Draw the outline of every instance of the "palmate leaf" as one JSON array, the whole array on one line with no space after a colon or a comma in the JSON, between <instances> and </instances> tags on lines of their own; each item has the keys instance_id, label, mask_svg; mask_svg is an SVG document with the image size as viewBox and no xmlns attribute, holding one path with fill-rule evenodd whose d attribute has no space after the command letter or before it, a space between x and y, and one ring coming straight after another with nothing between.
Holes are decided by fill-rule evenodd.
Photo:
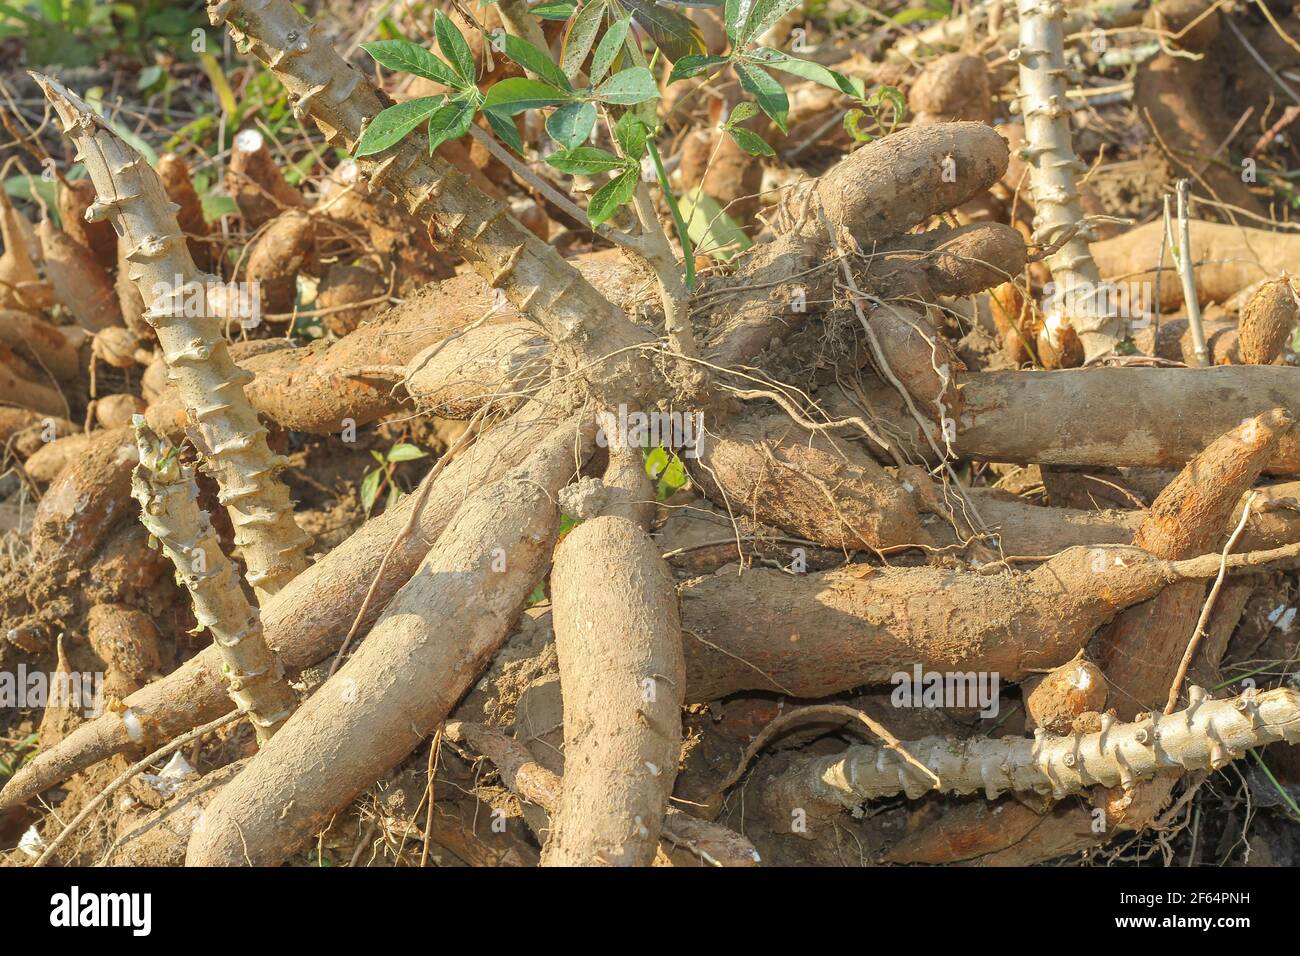
<instances>
[{"instance_id":1,"label":"palmate leaf","mask_svg":"<svg viewBox=\"0 0 1300 956\"><path fill-rule=\"evenodd\" d=\"M675 62L668 81L670 83L695 76L714 67L723 65L730 61L728 57L711 55L699 55L693 54L681 58Z\"/></svg>"},{"instance_id":2,"label":"palmate leaf","mask_svg":"<svg viewBox=\"0 0 1300 956\"><path fill-rule=\"evenodd\" d=\"M607 29L597 45L593 54L589 77L591 84L599 83L614 64L627 38L631 20L630 15L617 21Z\"/></svg>"},{"instance_id":3,"label":"palmate leaf","mask_svg":"<svg viewBox=\"0 0 1300 956\"><path fill-rule=\"evenodd\" d=\"M750 130L743 127L727 126L727 132L740 147L747 153L754 156L774 156L776 151L757 134Z\"/></svg>"},{"instance_id":4,"label":"palmate leaf","mask_svg":"<svg viewBox=\"0 0 1300 956\"><path fill-rule=\"evenodd\" d=\"M647 134L647 128L634 111L628 111L616 122L614 130L615 137L624 156L631 160L639 162L646 151Z\"/></svg>"},{"instance_id":5,"label":"palmate leaf","mask_svg":"<svg viewBox=\"0 0 1300 956\"><path fill-rule=\"evenodd\" d=\"M651 0L617 0L618 4L630 11L635 22L647 32L664 57L673 62L690 55L701 55L706 53L706 48L700 28L686 16Z\"/></svg>"},{"instance_id":6,"label":"palmate leaf","mask_svg":"<svg viewBox=\"0 0 1300 956\"><path fill-rule=\"evenodd\" d=\"M829 88L834 89L859 99L865 98L865 82L859 78L852 78L814 62L797 58L780 51L760 46L746 54L747 57L768 67L807 79Z\"/></svg>"},{"instance_id":7,"label":"palmate leaf","mask_svg":"<svg viewBox=\"0 0 1300 956\"><path fill-rule=\"evenodd\" d=\"M547 164L560 171L572 175L591 175L618 170L625 171L630 168L629 161L598 147L578 147L559 154L553 154L546 159Z\"/></svg>"},{"instance_id":8,"label":"palmate leaf","mask_svg":"<svg viewBox=\"0 0 1300 956\"><path fill-rule=\"evenodd\" d=\"M762 35L784 16L801 5L803 0L725 0L725 23L727 35L732 41L734 50L747 46L754 38Z\"/></svg>"},{"instance_id":9,"label":"palmate leaf","mask_svg":"<svg viewBox=\"0 0 1300 956\"><path fill-rule=\"evenodd\" d=\"M442 107L446 98L439 95L431 97L422 97L391 106L377 114L366 127L356 151L358 157L378 153L397 143Z\"/></svg>"},{"instance_id":10,"label":"palmate leaf","mask_svg":"<svg viewBox=\"0 0 1300 956\"><path fill-rule=\"evenodd\" d=\"M510 116L515 115L526 110L559 105L570 100L571 96L568 92L550 84L527 78L517 77L499 81L489 89L483 102L484 109Z\"/></svg>"},{"instance_id":11,"label":"palmate leaf","mask_svg":"<svg viewBox=\"0 0 1300 956\"><path fill-rule=\"evenodd\" d=\"M589 0L577 13L566 31L561 48L561 69L571 81L579 74L596 41L597 35L604 21L608 8L608 0Z\"/></svg>"},{"instance_id":12,"label":"palmate leaf","mask_svg":"<svg viewBox=\"0 0 1300 956\"><path fill-rule=\"evenodd\" d=\"M389 451L386 457L387 462L399 462L419 459L427 456L427 452L424 451L417 446L409 443L397 443Z\"/></svg>"}]
</instances>

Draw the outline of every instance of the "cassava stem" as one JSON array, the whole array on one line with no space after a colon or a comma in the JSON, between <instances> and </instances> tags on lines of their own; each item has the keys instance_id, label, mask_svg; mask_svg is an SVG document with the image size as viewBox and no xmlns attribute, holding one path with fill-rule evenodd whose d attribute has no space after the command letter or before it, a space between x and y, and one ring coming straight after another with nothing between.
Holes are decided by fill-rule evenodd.
<instances>
[{"instance_id":1,"label":"cassava stem","mask_svg":"<svg viewBox=\"0 0 1300 956\"><path fill-rule=\"evenodd\" d=\"M142 416L136 416L134 425L141 460L133 475L132 493L141 506L141 521L175 566L178 579L190 593L197 622L208 629L221 656L231 698L251 719L260 743L270 738L292 712L297 703L277 657L265 639L259 611L251 605L241 588L234 565L222 551L206 514L197 505L197 489L192 468L182 465L175 452L145 424Z\"/></svg>"},{"instance_id":2,"label":"cassava stem","mask_svg":"<svg viewBox=\"0 0 1300 956\"><path fill-rule=\"evenodd\" d=\"M1020 43L1017 54L1026 144L1022 152L1030 168L1030 187L1035 201L1034 238L1047 249L1060 244L1046 259L1056 287L1056 308L1048 311L1044 333L1053 347L1060 348L1059 332L1062 325L1073 327L1089 361L1111 350L1123 335L1118 320L1104 310L1098 297L1101 287L1099 272L1089 250L1088 240L1095 237L1085 220L1075 176L1086 169L1078 159L1072 146L1062 23L1067 15L1060 0L1018 0Z\"/></svg>"},{"instance_id":3,"label":"cassava stem","mask_svg":"<svg viewBox=\"0 0 1300 956\"><path fill-rule=\"evenodd\" d=\"M558 355L571 368L580 369L597 391L618 402L653 394L657 379L640 350L654 342L651 334L631 323L619 308L607 300L549 245L524 228L503 205L478 192L465 175L436 155L429 156L422 136L412 136L379 154L358 158L357 167L371 189L388 188L415 217L430 220L438 238L471 263L493 288L501 289L520 312L540 323L554 340ZM312 116L330 144L354 150L365 127L384 107L371 84L321 37L318 24L309 22L285 0L210 0L208 8L212 24L226 23L243 50L262 60L285 86L296 114Z\"/></svg>"},{"instance_id":4,"label":"cassava stem","mask_svg":"<svg viewBox=\"0 0 1300 956\"><path fill-rule=\"evenodd\" d=\"M1245 693L1234 699L1210 700L1202 687L1189 688L1190 705L1182 711L1125 724L1103 715L1101 731L1060 737L955 739L935 736L903 744L906 749L940 777L942 792L964 794L982 791L989 800L1006 791L1045 793L1058 798L1096 786L1128 785L1168 769L1199 770L1220 768L1252 748L1280 741L1300 744L1300 692L1289 689ZM861 744L836 754L798 761L774 785L768 801L780 807L855 807L867 800L903 793L914 799L933 789L933 784L890 749Z\"/></svg>"},{"instance_id":5,"label":"cassava stem","mask_svg":"<svg viewBox=\"0 0 1300 956\"><path fill-rule=\"evenodd\" d=\"M220 501L227 506L247 568L248 579L262 603L306 567L305 550L310 540L294 522L288 488L275 476L284 459L270 453L265 432L243 390L252 376L233 363L221 332L221 320L211 313L208 292L210 280L196 268L176 219L177 206L168 201L159 178L140 155L117 136L81 99L50 78L32 74L54 107L64 131L73 140L100 197L86 212L91 218L111 218L127 251L131 277L149 306L145 318L156 330L169 371L189 414L197 424L208 468L221 487ZM198 311L188 307L195 299L203 305Z\"/></svg>"}]
</instances>

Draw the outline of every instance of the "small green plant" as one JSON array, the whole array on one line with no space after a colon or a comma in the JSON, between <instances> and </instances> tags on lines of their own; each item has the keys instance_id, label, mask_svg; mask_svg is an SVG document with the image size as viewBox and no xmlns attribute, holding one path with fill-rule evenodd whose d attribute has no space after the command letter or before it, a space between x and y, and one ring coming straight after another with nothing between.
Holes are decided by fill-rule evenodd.
<instances>
[{"instance_id":1,"label":"small green plant","mask_svg":"<svg viewBox=\"0 0 1300 956\"><path fill-rule=\"evenodd\" d=\"M20 769L36 755L39 743L38 733L31 733L14 742L4 750L0 752L0 777L12 776L16 771Z\"/></svg>"},{"instance_id":2,"label":"small green plant","mask_svg":"<svg viewBox=\"0 0 1300 956\"><path fill-rule=\"evenodd\" d=\"M759 38L803 0L725 0L725 22L732 49L724 56L707 55L698 27L671 7L645 0L589 0L582 4L559 0L533 9L535 17L567 21L559 58L516 36L500 32L490 35L494 49L524 69L526 76L503 79L483 90L478 85L473 54L459 30L443 12L434 12L434 34L439 55L405 39L378 40L362 46L384 68L425 78L446 87L450 93L413 99L385 109L368 124L355 152L361 157L388 149L421 127L427 130L429 150L470 133L474 118L481 113L499 140L521 155L527 151L514 118L529 109L546 111L545 129L551 143L540 148L546 163L562 174L593 178L599 182L589 198L585 215L596 229L637 198L642 181L659 183L684 252L685 288L694 287L692 243L654 141L660 128L653 102L660 94L653 66L660 57L673 62L668 84L730 68L752 100L737 104L722 129L752 155L772 155L772 147L743 123L763 111L783 133L787 128L789 99L773 72L789 74L836 89L871 109L863 82L759 43Z\"/></svg>"},{"instance_id":3,"label":"small green plant","mask_svg":"<svg viewBox=\"0 0 1300 956\"><path fill-rule=\"evenodd\" d=\"M380 494L387 488L386 507L391 507L405 494L395 480L395 470L399 463L426 457L428 453L409 443L397 443L390 448L386 454L373 450L369 453L378 463L377 467L370 470L363 476L360 487L360 498L367 516L371 514L372 509Z\"/></svg>"},{"instance_id":4,"label":"small green plant","mask_svg":"<svg viewBox=\"0 0 1300 956\"><path fill-rule=\"evenodd\" d=\"M662 503L687 484L689 477L683 464L676 454L661 447L655 447L646 453L645 467L647 475L656 482L656 498Z\"/></svg>"}]
</instances>

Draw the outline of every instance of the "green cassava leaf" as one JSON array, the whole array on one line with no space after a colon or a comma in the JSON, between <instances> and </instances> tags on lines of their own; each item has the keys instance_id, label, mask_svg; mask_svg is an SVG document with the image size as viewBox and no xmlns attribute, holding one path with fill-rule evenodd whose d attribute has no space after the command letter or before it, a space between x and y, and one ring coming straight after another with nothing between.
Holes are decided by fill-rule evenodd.
<instances>
[{"instance_id":1,"label":"green cassava leaf","mask_svg":"<svg viewBox=\"0 0 1300 956\"><path fill-rule=\"evenodd\" d=\"M393 39L362 44L362 48L378 63L388 69L409 73L454 88L461 88L464 84L453 69L432 53L412 42L402 39Z\"/></svg>"},{"instance_id":2,"label":"green cassava leaf","mask_svg":"<svg viewBox=\"0 0 1300 956\"><path fill-rule=\"evenodd\" d=\"M564 73L572 81L582 69L588 55L594 46L598 32L604 21L608 5L608 0L590 0L580 8L567 30L561 48L561 66Z\"/></svg>"},{"instance_id":3,"label":"green cassava leaf","mask_svg":"<svg viewBox=\"0 0 1300 956\"><path fill-rule=\"evenodd\" d=\"M446 97L440 96L422 97L391 106L376 115L367 126L355 154L360 157L380 152L397 143L442 107Z\"/></svg>"},{"instance_id":4,"label":"green cassava leaf","mask_svg":"<svg viewBox=\"0 0 1300 956\"><path fill-rule=\"evenodd\" d=\"M564 72L555 64L548 53L515 36L503 32L492 35L493 47L524 69L535 74L544 81L566 91L571 91L572 87Z\"/></svg>"},{"instance_id":5,"label":"green cassava leaf","mask_svg":"<svg viewBox=\"0 0 1300 956\"><path fill-rule=\"evenodd\" d=\"M611 76L592 91L593 98L608 104L631 106L658 97L659 93L658 86L653 75L647 67L632 67Z\"/></svg>"},{"instance_id":6,"label":"green cassava leaf","mask_svg":"<svg viewBox=\"0 0 1300 956\"><path fill-rule=\"evenodd\" d=\"M442 107L430 117L428 127L430 154L444 142L460 138L467 133L478 107L479 96L455 99Z\"/></svg>"},{"instance_id":7,"label":"green cassava leaf","mask_svg":"<svg viewBox=\"0 0 1300 956\"><path fill-rule=\"evenodd\" d=\"M427 456L427 452L424 451L417 446L409 443L397 443L389 451L386 457L387 462L399 462L419 459Z\"/></svg>"},{"instance_id":8,"label":"green cassava leaf","mask_svg":"<svg viewBox=\"0 0 1300 956\"><path fill-rule=\"evenodd\" d=\"M631 11L633 18L649 35L664 57L672 62L690 55L704 54L707 50L699 26L682 14L652 0L619 0L620 5Z\"/></svg>"},{"instance_id":9,"label":"green cassava leaf","mask_svg":"<svg viewBox=\"0 0 1300 956\"><path fill-rule=\"evenodd\" d=\"M592 84L598 83L604 78L622 49L628 35L631 19L630 15L617 21L607 29L597 45L593 54L589 78Z\"/></svg>"},{"instance_id":10,"label":"green cassava leaf","mask_svg":"<svg viewBox=\"0 0 1300 956\"><path fill-rule=\"evenodd\" d=\"M737 144L746 152L754 156L774 156L775 152L771 146L757 134L747 128L728 125L727 129L728 133Z\"/></svg>"},{"instance_id":11,"label":"green cassava leaf","mask_svg":"<svg viewBox=\"0 0 1300 956\"><path fill-rule=\"evenodd\" d=\"M512 116L529 109L560 105L571 98L569 93L553 85L536 80L520 77L499 81L489 89L483 102L484 110Z\"/></svg>"},{"instance_id":12,"label":"green cassava leaf","mask_svg":"<svg viewBox=\"0 0 1300 956\"><path fill-rule=\"evenodd\" d=\"M381 481L384 473L382 469L375 469L365 474L360 487L360 498L367 515L371 511L379 493Z\"/></svg>"},{"instance_id":13,"label":"green cassava leaf","mask_svg":"<svg viewBox=\"0 0 1300 956\"><path fill-rule=\"evenodd\" d=\"M865 83L859 78L851 78L814 62L800 59L770 48L761 47L749 53L748 57L771 68L795 75L862 100L865 96Z\"/></svg>"},{"instance_id":14,"label":"green cassava leaf","mask_svg":"<svg viewBox=\"0 0 1300 956\"><path fill-rule=\"evenodd\" d=\"M787 96L782 86L772 76L753 64L742 61L735 61L734 68L743 89L753 95L760 109L770 117L784 133L787 128L786 123L789 105Z\"/></svg>"},{"instance_id":15,"label":"green cassava leaf","mask_svg":"<svg viewBox=\"0 0 1300 956\"><path fill-rule=\"evenodd\" d=\"M531 13L540 18L548 20L567 21L573 14L577 8L576 0L553 0L553 2L546 2L532 8Z\"/></svg>"},{"instance_id":16,"label":"green cassava leaf","mask_svg":"<svg viewBox=\"0 0 1300 956\"><path fill-rule=\"evenodd\" d=\"M627 160L620 158L605 150L595 147L578 147L562 153L553 154L546 159L547 164L560 171L572 175L594 175L600 173L626 169L629 164Z\"/></svg>"},{"instance_id":17,"label":"green cassava leaf","mask_svg":"<svg viewBox=\"0 0 1300 956\"><path fill-rule=\"evenodd\" d=\"M510 115L484 108L484 115L490 125L499 138L518 153L522 155L525 150L517 127Z\"/></svg>"},{"instance_id":18,"label":"green cassava leaf","mask_svg":"<svg viewBox=\"0 0 1300 956\"><path fill-rule=\"evenodd\" d=\"M596 225L611 218L618 208L631 200L638 184L640 175L640 167L631 167L603 186L593 194L588 204L587 215L592 224Z\"/></svg>"},{"instance_id":19,"label":"green cassava leaf","mask_svg":"<svg viewBox=\"0 0 1300 956\"><path fill-rule=\"evenodd\" d=\"M573 150L589 139L597 121L597 109L594 103L587 102L565 104L551 113L546 122L546 131L564 150Z\"/></svg>"},{"instance_id":20,"label":"green cassava leaf","mask_svg":"<svg viewBox=\"0 0 1300 956\"><path fill-rule=\"evenodd\" d=\"M668 81L670 83L695 76L702 72L729 63L728 57L708 55L697 55L693 54L681 58L675 62Z\"/></svg>"},{"instance_id":21,"label":"green cassava leaf","mask_svg":"<svg viewBox=\"0 0 1300 956\"><path fill-rule=\"evenodd\" d=\"M647 130L645 124L634 112L628 111L615 123L614 134L625 157L634 161L639 161L646 151Z\"/></svg>"},{"instance_id":22,"label":"green cassava leaf","mask_svg":"<svg viewBox=\"0 0 1300 956\"><path fill-rule=\"evenodd\" d=\"M439 10L434 13L434 29L439 48L461 79L458 89L474 85L476 81L476 70L473 54L460 31L446 14Z\"/></svg>"},{"instance_id":23,"label":"green cassava leaf","mask_svg":"<svg viewBox=\"0 0 1300 956\"><path fill-rule=\"evenodd\" d=\"M733 43L733 48L740 49L765 32L789 12L802 5L802 0L726 0L724 17L727 34Z\"/></svg>"}]
</instances>

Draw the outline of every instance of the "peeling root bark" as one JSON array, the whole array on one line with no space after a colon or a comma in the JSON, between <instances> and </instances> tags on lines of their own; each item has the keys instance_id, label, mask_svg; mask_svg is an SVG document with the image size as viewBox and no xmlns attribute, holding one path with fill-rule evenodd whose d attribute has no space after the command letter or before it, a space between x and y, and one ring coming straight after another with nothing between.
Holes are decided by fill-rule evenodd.
<instances>
[{"instance_id":1,"label":"peeling root bark","mask_svg":"<svg viewBox=\"0 0 1300 956\"><path fill-rule=\"evenodd\" d=\"M446 716L505 638L527 597L548 566L559 522L555 497L590 450L593 431L570 422L558 427L522 466L495 484L477 489L459 509L415 575L395 597L366 640L342 668L320 687L250 762L246 770L213 801L187 850L186 865L269 865L285 860L369 785L411 753Z\"/></svg>"},{"instance_id":2,"label":"peeling root bark","mask_svg":"<svg viewBox=\"0 0 1300 956\"><path fill-rule=\"evenodd\" d=\"M654 860L667 803L675 781L681 743L681 710L685 686L681 631L673 577L650 539L627 519L604 515L577 526L557 550L551 582L556 646L563 692L565 755L564 786L551 837L542 851L543 866L603 865L646 866Z\"/></svg>"}]
</instances>

